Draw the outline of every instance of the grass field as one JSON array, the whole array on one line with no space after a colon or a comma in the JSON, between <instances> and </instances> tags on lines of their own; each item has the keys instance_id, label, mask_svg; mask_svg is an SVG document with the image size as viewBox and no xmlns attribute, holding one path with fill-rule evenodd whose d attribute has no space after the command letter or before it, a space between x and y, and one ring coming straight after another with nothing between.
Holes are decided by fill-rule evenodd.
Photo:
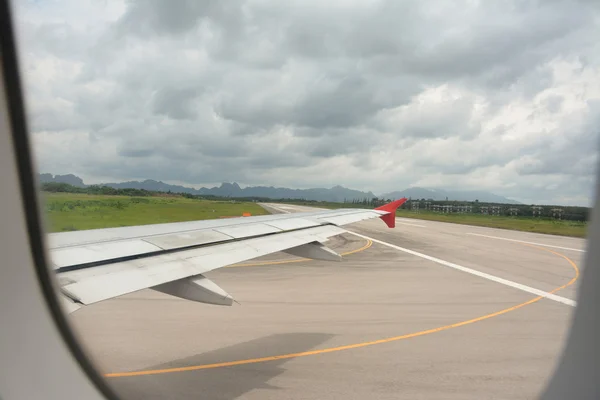
<instances>
[{"instance_id":1,"label":"grass field","mask_svg":"<svg viewBox=\"0 0 600 400\"><path fill-rule=\"evenodd\" d=\"M496 216L473 214L444 214L429 212L423 212L417 213L406 210L399 210L396 216L407 218L455 223L460 224L479 226L522 231L567 236L586 237L587 224L582 222L574 221L566 221L543 219L536 219L529 217L520 217Z\"/></svg>"},{"instance_id":2,"label":"grass field","mask_svg":"<svg viewBox=\"0 0 600 400\"><path fill-rule=\"evenodd\" d=\"M445 222L469 225L514 230L557 235L579 237L586 237L587 223L574 221L565 221L525 217L496 216L476 214L447 214L422 211L418 213L408 210L401 209L396 212L398 217ZM333 209L344 208L366 208L359 204L323 202L316 203L290 202L289 204L294 204Z\"/></svg>"},{"instance_id":3,"label":"grass field","mask_svg":"<svg viewBox=\"0 0 600 400\"><path fill-rule=\"evenodd\" d=\"M42 193L47 229L52 232L69 231L115 227L208 219L214 219L229 216L240 216L246 212L252 215L261 215L268 214L264 209L255 203L199 200L173 196L167 197L138 197L95 195L64 193Z\"/></svg>"},{"instance_id":4,"label":"grass field","mask_svg":"<svg viewBox=\"0 0 600 400\"><path fill-rule=\"evenodd\" d=\"M214 201L191 199L175 196L138 197L42 192L47 227L52 232L69 231L184 221L220 218L230 216L240 216L246 212L252 215L263 215L268 213L259 204L247 202ZM443 214L424 211L417 213L407 210L398 210L397 215L400 217L515 230L578 237L586 237L587 223L520 217L493 216L473 214ZM311 203L314 207L331 208L351 207L354 205L339 203Z\"/></svg>"}]
</instances>

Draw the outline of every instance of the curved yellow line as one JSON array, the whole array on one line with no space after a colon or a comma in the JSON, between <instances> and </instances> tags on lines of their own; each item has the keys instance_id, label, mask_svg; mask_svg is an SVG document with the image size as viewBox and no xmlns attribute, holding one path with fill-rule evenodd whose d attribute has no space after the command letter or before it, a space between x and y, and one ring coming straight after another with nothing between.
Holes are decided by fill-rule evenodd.
<instances>
[{"instance_id":1,"label":"curved yellow line","mask_svg":"<svg viewBox=\"0 0 600 400\"><path fill-rule=\"evenodd\" d=\"M528 244L522 244L522 245L535 248L541 250L551 253L565 259L565 260L569 262L575 271L575 275L569 282L564 285L554 289L548 293L555 293L571 285L579 278L580 274L579 268L577 266L571 259L561 253L554 251L544 247Z\"/></svg>"},{"instance_id":2,"label":"curved yellow line","mask_svg":"<svg viewBox=\"0 0 600 400\"><path fill-rule=\"evenodd\" d=\"M343 256L345 256L357 253L365 250L369 248L373 245L373 242L371 240L367 240L367 243L362 247L361 248L346 252L341 254Z\"/></svg>"},{"instance_id":3,"label":"curved yellow line","mask_svg":"<svg viewBox=\"0 0 600 400\"><path fill-rule=\"evenodd\" d=\"M219 368L278 360L294 358L360 348L380 344L392 342L431 334L463 326L495 317L519 309L523 307L537 302L544 298L543 296L538 296L527 301L505 309L489 314L448 325L403 335L365 342L341 346L302 352L271 356L266 357L209 364L190 366L184 367L114 373L108 373L103 376L110 378L123 377L129 377L161 374ZM571 285L579 278L579 270L576 264L568 257L560 253L544 248L532 245L526 245L528 246L552 253L568 261L575 271L575 276L567 283L550 291L549 293L554 293Z\"/></svg>"},{"instance_id":4,"label":"curved yellow line","mask_svg":"<svg viewBox=\"0 0 600 400\"><path fill-rule=\"evenodd\" d=\"M248 267L255 266L274 265L292 263L314 261L310 259L300 258L299 259L281 260L277 260L261 262L251 263L237 264L226 266L226 268ZM367 240L367 244L360 248L340 254L341 256L345 256L357 253L365 250L371 247L373 243L371 240Z\"/></svg>"}]
</instances>

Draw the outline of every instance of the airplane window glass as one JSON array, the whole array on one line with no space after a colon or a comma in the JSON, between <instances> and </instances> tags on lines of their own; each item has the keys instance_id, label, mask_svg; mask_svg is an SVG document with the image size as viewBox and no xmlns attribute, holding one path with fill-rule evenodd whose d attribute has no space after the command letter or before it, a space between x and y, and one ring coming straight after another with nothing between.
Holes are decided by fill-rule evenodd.
<instances>
[{"instance_id":1,"label":"airplane window glass","mask_svg":"<svg viewBox=\"0 0 600 400\"><path fill-rule=\"evenodd\" d=\"M81 345L109 386L123 398L232 399L309 398L534 398L544 388L559 359L575 307L592 201L600 126L600 6L594 2L492 2L431 0L426 2L364 1L168 1L28 0L13 3L29 129L35 158L49 258L66 316Z\"/></svg>"}]
</instances>

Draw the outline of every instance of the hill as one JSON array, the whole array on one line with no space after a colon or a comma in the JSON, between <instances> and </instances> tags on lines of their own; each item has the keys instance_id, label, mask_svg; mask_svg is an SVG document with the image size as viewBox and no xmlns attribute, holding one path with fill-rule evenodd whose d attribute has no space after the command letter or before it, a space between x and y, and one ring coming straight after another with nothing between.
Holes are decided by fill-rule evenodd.
<instances>
[{"instance_id":1,"label":"hill","mask_svg":"<svg viewBox=\"0 0 600 400\"><path fill-rule=\"evenodd\" d=\"M76 176L72 174L62 175L57 175L53 176L52 174L48 173L39 174L39 179L41 183L48 183L52 182L57 183L64 183L69 184L73 186L80 187L84 187L86 186L81 178Z\"/></svg>"},{"instance_id":2,"label":"hill","mask_svg":"<svg viewBox=\"0 0 600 400\"><path fill-rule=\"evenodd\" d=\"M343 202L345 199L350 200L355 199L372 198L376 196L371 192L364 192L337 186L330 188L294 189L278 187L257 186L241 188L237 183L223 183L219 186L208 188L204 187L197 189L176 185L167 184L163 182L151 180L146 180L142 182L134 181L119 183L104 183L103 185L115 188L130 188L143 189L151 191L165 191L188 193L198 195L204 195L239 198L244 197L256 197L277 199L286 198L293 198L320 201Z\"/></svg>"},{"instance_id":3,"label":"hill","mask_svg":"<svg viewBox=\"0 0 600 400\"><path fill-rule=\"evenodd\" d=\"M340 202L356 200L371 199L377 196L371 192L366 192L347 188L337 185L331 188L296 189L268 186L253 186L242 188L236 183L226 183L210 188L202 187L198 189L179 185L174 185L150 179L142 181L131 181L115 183L103 183L99 185L107 186L117 189L140 189L151 191L170 192L233 198L250 197L278 199L301 199L317 201ZM401 191L397 191L384 194L378 197L385 199L396 199L404 197L415 199L429 199L439 201L449 200L466 201L478 201L487 203L522 204L514 200L485 191L463 191L413 187ZM66 183L78 187L87 187L80 177L72 174L62 175L54 175L46 173L39 175L41 183Z\"/></svg>"},{"instance_id":4,"label":"hill","mask_svg":"<svg viewBox=\"0 0 600 400\"><path fill-rule=\"evenodd\" d=\"M182 193L222 197L242 198L255 197L277 199L292 198L318 201L341 202L357 199L371 199L377 197L371 192L365 192L346 188L338 185L331 188L294 189L269 186L258 186L241 188L237 183L226 183L210 188L203 187L199 189L177 185L173 185L158 181L149 179L142 181L132 181L116 183L102 183L101 186L106 186L118 189L140 189L151 191ZM86 187L82 179L74 175L55 175L46 173L40 175L40 182L45 183L67 183L79 187Z\"/></svg>"}]
</instances>

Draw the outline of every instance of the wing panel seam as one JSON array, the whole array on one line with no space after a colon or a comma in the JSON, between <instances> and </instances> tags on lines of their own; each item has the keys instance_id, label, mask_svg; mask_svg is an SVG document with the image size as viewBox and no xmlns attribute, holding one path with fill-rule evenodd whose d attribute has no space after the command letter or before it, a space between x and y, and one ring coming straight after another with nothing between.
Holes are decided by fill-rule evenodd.
<instances>
[{"instance_id":1,"label":"wing panel seam","mask_svg":"<svg viewBox=\"0 0 600 400\"><path fill-rule=\"evenodd\" d=\"M152 257L166 254L170 254L190 250L218 245L227 244L245 241L251 239L261 238L286 233L305 231L316 228L328 226L334 226L340 228L336 225L331 223L326 223L319 226L301 228L287 231L276 232L257 235L240 238L235 238L218 242L208 243L193 245L172 249L166 249L142 254L138 254L91 262L71 265L58 268L54 271L58 274L68 272L79 270L126 261Z\"/></svg>"}]
</instances>

